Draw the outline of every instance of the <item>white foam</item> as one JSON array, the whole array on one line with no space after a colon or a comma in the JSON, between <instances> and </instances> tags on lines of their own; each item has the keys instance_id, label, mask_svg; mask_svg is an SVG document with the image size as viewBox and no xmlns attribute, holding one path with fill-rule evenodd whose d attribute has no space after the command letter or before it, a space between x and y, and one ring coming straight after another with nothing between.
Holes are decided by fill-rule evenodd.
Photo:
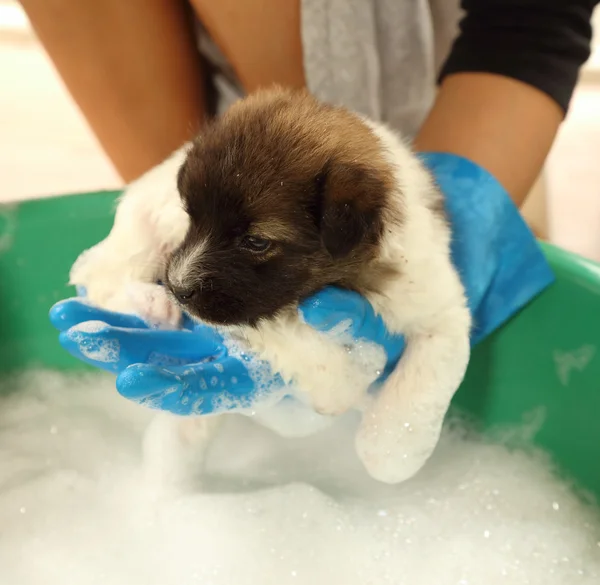
<instances>
[{"instance_id":1,"label":"white foam","mask_svg":"<svg viewBox=\"0 0 600 585\"><path fill-rule=\"evenodd\" d=\"M313 364L314 381L325 384L324 399L330 389L344 388L347 392L334 392L335 396L327 403L327 408L320 407L326 411L341 401L347 409L347 404L361 411L370 399L366 393L381 374L387 360L384 347L364 340L356 341L350 333L351 320L341 322L325 334L330 341L341 347L341 351L326 354L327 360L323 359L325 349L322 344L311 345L301 342L295 351L288 348L275 358L275 366L261 359L244 345L231 331L222 331L223 343L229 356L243 363L255 389L247 407L240 408L240 395L226 393L216 402L213 413L230 412L233 406L238 413L260 417L261 423L287 436L301 436L312 433L315 429L327 427L329 422L327 417L314 416L314 412L307 412L306 403L315 404L313 396L309 396L290 376L290 361L300 360L304 363ZM287 403L283 409L278 404L284 396L293 397L299 404ZM273 370L279 371L282 375L274 377ZM348 367L350 355L353 367ZM201 380L208 386L211 381ZM226 382L222 380L221 385L225 388Z\"/></svg>"},{"instance_id":2,"label":"white foam","mask_svg":"<svg viewBox=\"0 0 600 585\"><path fill-rule=\"evenodd\" d=\"M120 344L118 339L114 338L108 338L90 337L89 334L98 333L108 325L101 321L86 321L72 327L67 333L70 339L76 343L82 355L90 359L100 363L115 363L119 361L120 357Z\"/></svg>"},{"instance_id":3,"label":"white foam","mask_svg":"<svg viewBox=\"0 0 600 585\"><path fill-rule=\"evenodd\" d=\"M279 439L246 417L230 417L210 453L205 492L153 499L140 480L141 434L152 413L117 396L111 376L71 380L54 374L35 374L20 382L21 390L1 400L0 417L0 583L14 585L295 585L597 585L600 578L600 526L597 514L576 500L565 484L553 478L544 459L468 437L459 429L447 430L433 459L416 478L396 488L375 483L367 477L353 452L354 416L345 417L318 435L302 439Z\"/></svg>"},{"instance_id":4,"label":"white foam","mask_svg":"<svg viewBox=\"0 0 600 585\"><path fill-rule=\"evenodd\" d=\"M96 333L109 326L104 321L96 321L92 320L82 322L72 327L70 331L75 331L87 333Z\"/></svg>"},{"instance_id":5,"label":"white foam","mask_svg":"<svg viewBox=\"0 0 600 585\"><path fill-rule=\"evenodd\" d=\"M227 351L229 356L238 360L244 364L255 388L250 405L240 407L240 396L232 395L227 392L223 392L219 400L215 401L213 405L213 413L230 412L233 407L239 412L252 416L259 412L268 410L279 402L291 389L283 386L281 382L274 377L270 365L266 362L256 358L252 353L245 350L239 342L228 335L224 335L223 344ZM219 367L215 367L216 371L220 371Z\"/></svg>"}]
</instances>

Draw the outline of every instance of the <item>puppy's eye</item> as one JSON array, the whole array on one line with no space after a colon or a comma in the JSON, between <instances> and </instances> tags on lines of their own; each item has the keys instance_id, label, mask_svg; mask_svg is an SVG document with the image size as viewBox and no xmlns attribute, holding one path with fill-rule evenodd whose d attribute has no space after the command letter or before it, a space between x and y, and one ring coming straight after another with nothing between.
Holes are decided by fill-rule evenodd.
<instances>
[{"instance_id":1,"label":"puppy's eye","mask_svg":"<svg viewBox=\"0 0 600 585\"><path fill-rule=\"evenodd\" d=\"M271 241L261 238L249 235L244 237L241 243L242 246L250 251L258 253L262 253L268 250L271 246Z\"/></svg>"}]
</instances>

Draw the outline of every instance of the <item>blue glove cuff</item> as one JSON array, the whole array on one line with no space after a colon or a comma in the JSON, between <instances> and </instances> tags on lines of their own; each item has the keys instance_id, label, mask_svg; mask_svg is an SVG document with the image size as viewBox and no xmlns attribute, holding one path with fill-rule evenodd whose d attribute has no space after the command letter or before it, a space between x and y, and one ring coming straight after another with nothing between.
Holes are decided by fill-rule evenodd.
<instances>
[{"instance_id":1,"label":"blue glove cuff","mask_svg":"<svg viewBox=\"0 0 600 585\"><path fill-rule=\"evenodd\" d=\"M432 173L446 200L446 209L453 233L452 246L452 260L458 270L467 292L469 305L474 321L471 343L476 344L503 324L554 281L554 275L536 239L502 185L487 171L467 159L456 155L443 153L421 153L420 158Z\"/></svg>"}]
</instances>

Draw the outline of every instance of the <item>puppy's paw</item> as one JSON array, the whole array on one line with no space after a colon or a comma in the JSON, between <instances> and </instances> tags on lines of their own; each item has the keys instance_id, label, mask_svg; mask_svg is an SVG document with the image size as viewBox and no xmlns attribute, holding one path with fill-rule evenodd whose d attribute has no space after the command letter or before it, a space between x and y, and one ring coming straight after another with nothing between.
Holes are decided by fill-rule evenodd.
<instances>
[{"instance_id":1,"label":"puppy's paw","mask_svg":"<svg viewBox=\"0 0 600 585\"><path fill-rule=\"evenodd\" d=\"M155 284L141 283L128 283L123 290L123 295L127 306L131 307L131 311L138 315L151 326L167 329L174 329L180 326L182 317L182 313L179 307L168 295L164 287Z\"/></svg>"},{"instance_id":2,"label":"puppy's paw","mask_svg":"<svg viewBox=\"0 0 600 585\"><path fill-rule=\"evenodd\" d=\"M179 326L182 313L168 297L163 287L135 277L131 263L115 254L109 241L105 240L89 250L82 253L71 269L70 283L85 288L87 300L98 307L116 312L131 313L138 315L152 325L169 328Z\"/></svg>"},{"instance_id":3,"label":"puppy's paw","mask_svg":"<svg viewBox=\"0 0 600 585\"><path fill-rule=\"evenodd\" d=\"M442 427L441 420L439 426L423 428L415 427L410 423L399 420L394 424L383 424L375 418L368 416L359 427L356 437L356 453L371 477L384 483L394 484L406 481L418 473L431 456L438 442Z\"/></svg>"},{"instance_id":4,"label":"puppy's paw","mask_svg":"<svg viewBox=\"0 0 600 585\"><path fill-rule=\"evenodd\" d=\"M396 484L405 481L418 473L432 455L439 440L449 403L445 400L432 400L419 395L411 397L384 387L384 392L377 397L366 412L359 426L355 441L357 454L371 477L384 483Z\"/></svg>"},{"instance_id":5,"label":"puppy's paw","mask_svg":"<svg viewBox=\"0 0 600 585\"><path fill-rule=\"evenodd\" d=\"M119 257L114 254L105 240L93 247L81 253L71 268L70 273L69 283L74 286L85 289L87 298L93 304L104 309L119 311L123 310L123 300L119 298L119 291L122 291L123 284L127 278L126 272Z\"/></svg>"}]
</instances>

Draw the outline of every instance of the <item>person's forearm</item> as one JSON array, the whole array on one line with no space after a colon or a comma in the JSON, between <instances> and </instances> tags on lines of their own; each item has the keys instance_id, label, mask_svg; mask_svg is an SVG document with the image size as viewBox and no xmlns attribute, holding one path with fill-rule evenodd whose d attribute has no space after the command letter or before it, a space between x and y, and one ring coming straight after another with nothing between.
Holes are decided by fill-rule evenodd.
<instances>
[{"instance_id":1,"label":"person's forearm","mask_svg":"<svg viewBox=\"0 0 600 585\"><path fill-rule=\"evenodd\" d=\"M204 91L201 67L185 3L177 0L104 0L100 2L88 2L77 0L23 0L22 4L36 32L68 88L106 152L125 181L129 182L160 162L198 131L204 114Z\"/></svg>"},{"instance_id":2,"label":"person's forearm","mask_svg":"<svg viewBox=\"0 0 600 585\"><path fill-rule=\"evenodd\" d=\"M417 150L445 152L464 156L484 168L499 180L517 205L521 205L539 175L563 117L564 113L558 104L544 93L529 85L503 76L480 73L458 73L447 77L442 84L433 107L415 140Z\"/></svg>"},{"instance_id":3,"label":"person's forearm","mask_svg":"<svg viewBox=\"0 0 600 585\"><path fill-rule=\"evenodd\" d=\"M442 82L436 102L416 141L417 147L424 150L435 150L458 154L470 159L495 175L518 205L523 202L539 174L558 128L568 109L581 67L590 54L592 13L599 0L527 0L459 0L464 15L459 24L459 32L438 77Z\"/></svg>"}]
</instances>

